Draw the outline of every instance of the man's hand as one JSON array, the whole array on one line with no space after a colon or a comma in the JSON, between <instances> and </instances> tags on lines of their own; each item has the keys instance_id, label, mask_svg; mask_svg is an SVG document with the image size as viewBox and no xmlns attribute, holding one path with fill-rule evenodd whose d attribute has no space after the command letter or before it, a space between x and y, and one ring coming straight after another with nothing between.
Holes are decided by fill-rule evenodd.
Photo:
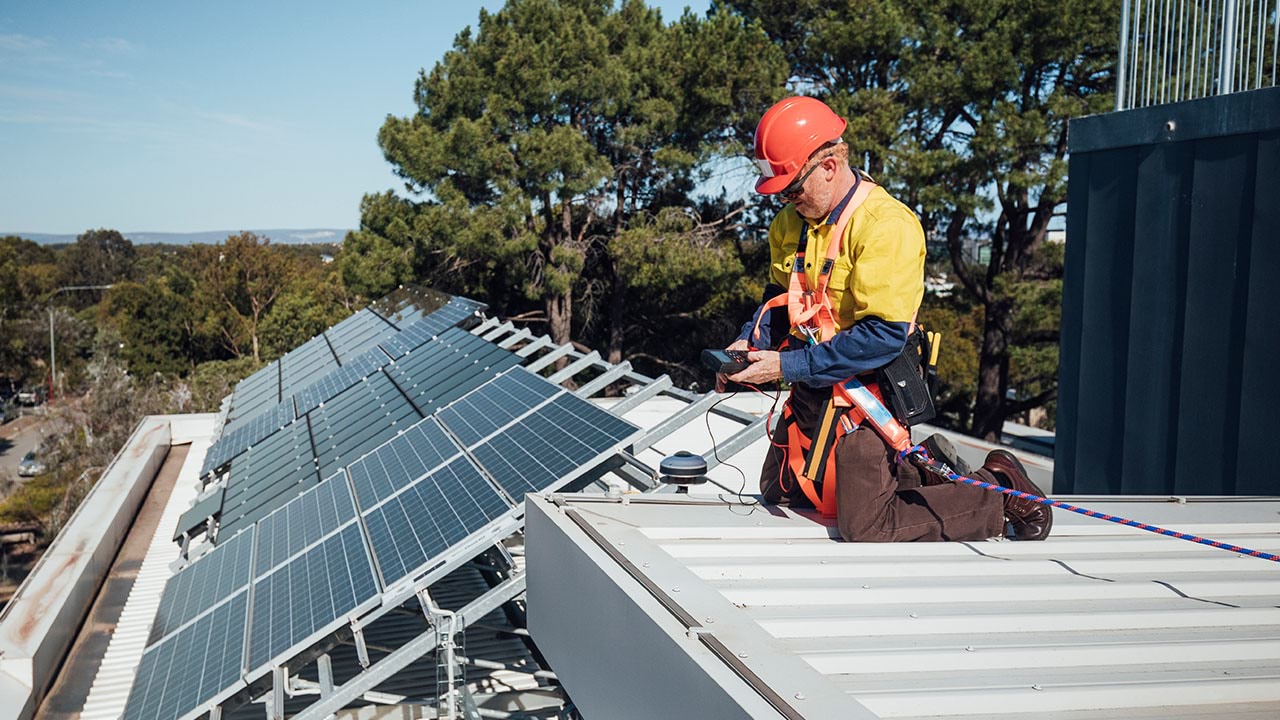
<instances>
[{"instance_id":1,"label":"man's hand","mask_svg":"<svg viewBox=\"0 0 1280 720\"><path fill-rule=\"evenodd\" d=\"M747 351L750 349L749 342L745 339L739 339L724 349L732 351L738 350L743 351ZM727 376L722 373L716 373L715 391L722 394L725 390L727 380Z\"/></svg>"},{"instance_id":2,"label":"man's hand","mask_svg":"<svg viewBox=\"0 0 1280 720\"><path fill-rule=\"evenodd\" d=\"M780 354L776 351L753 351L748 354L748 359L753 362L747 369L726 378L730 381L743 384L760 385L783 379L780 363Z\"/></svg>"}]
</instances>

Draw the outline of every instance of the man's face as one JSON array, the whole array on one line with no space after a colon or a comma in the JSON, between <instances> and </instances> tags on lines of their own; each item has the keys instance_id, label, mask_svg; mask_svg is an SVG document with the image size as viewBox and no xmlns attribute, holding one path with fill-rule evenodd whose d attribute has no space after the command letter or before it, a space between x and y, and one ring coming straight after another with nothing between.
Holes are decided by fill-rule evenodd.
<instances>
[{"instance_id":1,"label":"man's face","mask_svg":"<svg viewBox=\"0 0 1280 720\"><path fill-rule=\"evenodd\" d=\"M833 202L833 192L832 181L836 175L837 160L829 154L809 162L813 163L798 178L796 183L780 192L779 196L793 205L801 216L813 220L820 220L827 215Z\"/></svg>"}]
</instances>

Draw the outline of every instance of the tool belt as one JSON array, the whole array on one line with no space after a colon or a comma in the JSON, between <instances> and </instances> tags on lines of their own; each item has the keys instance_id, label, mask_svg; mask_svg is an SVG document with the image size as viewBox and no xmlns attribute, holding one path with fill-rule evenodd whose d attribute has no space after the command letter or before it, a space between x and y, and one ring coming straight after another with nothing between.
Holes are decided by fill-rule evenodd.
<instances>
[{"instance_id":1,"label":"tool belt","mask_svg":"<svg viewBox=\"0 0 1280 720\"><path fill-rule=\"evenodd\" d=\"M933 389L929 384L931 349L930 337L919 326L915 326L901 353L890 362L875 372L875 377L880 389L880 397L885 399L897 420L908 427L927 422L937 416L933 400Z\"/></svg>"}]
</instances>

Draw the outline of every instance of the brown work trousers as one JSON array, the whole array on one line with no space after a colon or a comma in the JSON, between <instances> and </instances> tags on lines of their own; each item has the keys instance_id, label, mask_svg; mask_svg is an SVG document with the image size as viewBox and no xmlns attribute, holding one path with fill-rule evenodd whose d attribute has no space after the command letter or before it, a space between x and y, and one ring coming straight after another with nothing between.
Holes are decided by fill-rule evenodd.
<instances>
[{"instance_id":1,"label":"brown work trousers","mask_svg":"<svg viewBox=\"0 0 1280 720\"><path fill-rule=\"evenodd\" d=\"M840 533L846 541L877 542L982 540L1004 534L1003 495L975 487L939 479L909 463L897 464L896 454L869 425L865 425L838 440L835 447L837 495L837 521ZM787 431L784 423L779 423L763 466L760 485L766 503L787 503L793 507L812 507L792 473L786 459ZM790 397L793 422L811 439L820 420L824 403L831 397L831 388L813 388L798 384L793 386ZM971 473L975 478L994 483L996 478L981 468Z\"/></svg>"}]
</instances>

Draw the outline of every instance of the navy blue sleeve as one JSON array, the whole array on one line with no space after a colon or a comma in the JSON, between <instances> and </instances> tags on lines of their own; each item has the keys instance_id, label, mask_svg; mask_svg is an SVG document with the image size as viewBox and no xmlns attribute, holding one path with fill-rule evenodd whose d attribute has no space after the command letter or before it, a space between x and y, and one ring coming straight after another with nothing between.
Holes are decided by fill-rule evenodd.
<instances>
[{"instance_id":1,"label":"navy blue sleeve","mask_svg":"<svg viewBox=\"0 0 1280 720\"><path fill-rule=\"evenodd\" d=\"M786 289L778 285L770 283L765 287L760 305L752 315L752 319L743 325L737 339L746 339L752 349L772 349L786 338L790 331L787 307L774 307L759 323L760 335L757 339L753 336L757 321L765 311L765 304L773 298L786 293Z\"/></svg>"},{"instance_id":2,"label":"navy blue sleeve","mask_svg":"<svg viewBox=\"0 0 1280 720\"><path fill-rule=\"evenodd\" d=\"M765 311L764 305L760 305L753 314L751 319L747 323L743 325L739 334L736 340L747 340L751 348L768 348L772 347L771 329L769 322L760 322L760 336L757 338L753 336L757 321L761 313Z\"/></svg>"},{"instance_id":3,"label":"navy blue sleeve","mask_svg":"<svg viewBox=\"0 0 1280 720\"><path fill-rule=\"evenodd\" d=\"M867 316L858 321L851 327L838 333L830 341L780 353L781 365L784 379L791 383L800 382L810 386L825 387L858 374L882 367L903 351L908 337L909 323L885 321L875 316Z\"/></svg>"}]
</instances>

